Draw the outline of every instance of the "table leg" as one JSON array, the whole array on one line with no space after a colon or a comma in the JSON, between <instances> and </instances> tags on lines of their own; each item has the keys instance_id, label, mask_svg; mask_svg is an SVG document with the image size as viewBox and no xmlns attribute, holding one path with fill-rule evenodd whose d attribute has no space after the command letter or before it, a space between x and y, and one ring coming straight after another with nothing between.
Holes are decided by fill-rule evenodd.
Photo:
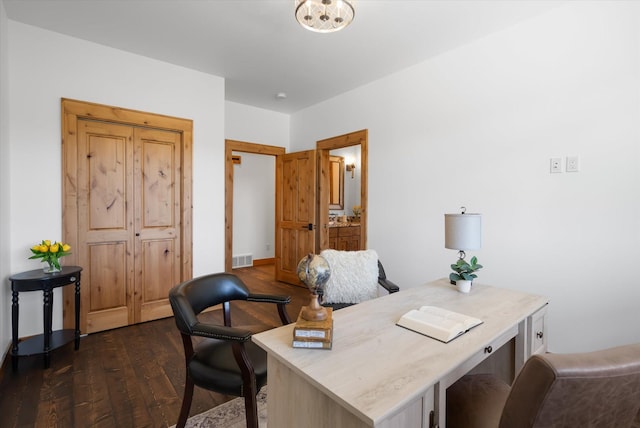
<instances>
[{"instance_id":1,"label":"table leg","mask_svg":"<svg viewBox=\"0 0 640 428\"><path fill-rule=\"evenodd\" d=\"M75 350L79 350L80 338L80 277L78 273L78 279L75 284L75 341L74 346L75 344Z\"/></svg>"},{"instance_id":2,"label":"table leg","mask_svg":"<svg viewBox=\"0 0 640 428\"><path fill-rule=\"evenodd\" d=\"M50 344L52 332L52 293L51 289L43 289L43 298L44 302L43 306L44 324L44 330L43 328L44 336L44 363L45 369L50 367Z\"/></svg>"},{"instance_id":3,"label":"table leg","mask_svg":"<svg viewBox=\"0 0 640 428\"><path fill-rule=\"evenodd\" d=\"M12 369L14 373L17 372L18 366L18 325L19 315L18 292L13 290L12 291L12 349L11 353L12 357Z\"/></svg>"},{"instance_id":4,"label":"table leg","mask_svg":"<svg viewBox=\"0 0 640 428\"><path fill-rule=\"evenodd\" d=\"M518 333L515 339L514 371L514 375L511 381L513 381L523 367L524 363L527 359L530 354L530 350L527 349L528 345L527 344L528 341L526 332L527 328L527 324L528 318L524 318L526 319L522 321L518 324Z\"/></svg>"},{"instance_id":5,"label":"table leg","mask_svg":"<svg viewBox=\"0 0 640 428\"><path fill-rule=\"evenodd\" d=\"M436 422L435 427L446 427L446 388L444 388L442 382L437 382L434 386L434 418Z\"/></svg>"}]
</instances>

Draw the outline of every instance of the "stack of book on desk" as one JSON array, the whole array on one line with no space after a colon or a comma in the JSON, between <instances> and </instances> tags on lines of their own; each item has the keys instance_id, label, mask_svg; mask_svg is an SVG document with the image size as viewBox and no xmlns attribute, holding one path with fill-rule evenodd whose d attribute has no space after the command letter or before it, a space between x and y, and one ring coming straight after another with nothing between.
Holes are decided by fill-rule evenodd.
<instances>
[{"instance_id":1,"label":"stack of book on desk","mask_svg":"<svg viewBox=\"0 0 640 428\"><path fill-rule=\"evenodd\" d=\"M309 321L302 318L302 309L293 330L293 340L292 347L297 348L332 349L333 329L332 308L326 308L328 313L327 319L320 321Z\"/></svg>"}]
</instances>

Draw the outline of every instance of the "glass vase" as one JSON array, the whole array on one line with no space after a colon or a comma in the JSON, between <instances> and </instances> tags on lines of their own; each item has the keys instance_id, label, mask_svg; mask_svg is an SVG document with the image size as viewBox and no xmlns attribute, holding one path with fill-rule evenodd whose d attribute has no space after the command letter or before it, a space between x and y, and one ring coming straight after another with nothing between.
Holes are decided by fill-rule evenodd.
<instances>
[{"instance_id":1,"label":"glass vase","mask_svg":"<svg viewBox=\"0 0 640 428\"><path fill-rule=\"evenodd\" d=\"M47 263L43 269L44 273L56 273L61 271L61 268L56 267L53 263L47 262Z\"/></svg>"}]
</instances>

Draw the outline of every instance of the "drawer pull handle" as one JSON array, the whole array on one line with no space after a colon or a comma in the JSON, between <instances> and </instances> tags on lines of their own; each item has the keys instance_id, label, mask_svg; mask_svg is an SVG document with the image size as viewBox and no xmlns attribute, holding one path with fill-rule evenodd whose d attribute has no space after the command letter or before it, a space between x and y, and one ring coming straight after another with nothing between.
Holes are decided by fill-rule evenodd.
<instances>
[{"instance_id":1,"label":"drawer pull handle","mask_svg":"<svg viewBox=\"0 0 640 428\"><path fill-rule=\"evenodd\" d=\"M487 346L486 348L485 346L484 352L488 354L492 353L493 349L492 346Z\"/></svg>"},{"instance_id":2,"label":"drawer pull handle","mask_svg":"<svg viewBox=\"0 0 640 428\"><path fill-rule=\"evenodd\" d=\"M541 331L538 331L536 334L536 335L538 339L542 339L544 335L545 334Z\"/></svg>"}]
</instances>

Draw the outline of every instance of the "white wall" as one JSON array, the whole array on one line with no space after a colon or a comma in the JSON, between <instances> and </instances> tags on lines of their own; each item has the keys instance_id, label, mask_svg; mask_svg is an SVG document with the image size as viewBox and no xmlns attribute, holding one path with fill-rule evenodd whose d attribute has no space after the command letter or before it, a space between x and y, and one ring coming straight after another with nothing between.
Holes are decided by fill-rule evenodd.
<instances>
[{"instance_id":1,"label":"white wall","mask_svg":"<svg viewBox=\"0 0 640 428\"><path fill-rule=\"evenodd\" d=\"M292 116L292 151L315 147L315 141L364 128L369 129L369 246L378 251L389 276L402 287L412 287L448 274L456 253L443 247L443 213L456 212L461 205L483 214L483 248L475 253L486 267L480 274L478 281L549 296L549 349L556 352L587 350L640 341L640 282L633 269L640 240L640 120L640 4L633 2L571 2L560 8L300 112ZM580 155L580 173L549 174L549 161L552 156Z\"/></svg>"},{"instance_id":2,"label":"white wall","mask_svg":"<svg viewBox=\"0 0 640 428\"><path fill-rule=\"evenodd\" d=\"M290 115L246 105L227 101L225 103L225 138L252 143L289 148L290 143Z\"/></svg>"},{"instance_id":3,"label":"white wall","mask_svg":"<svg viewBox=\"0 0 640 428\"><path fill-rule=\"evenodd\" d=\"M224 270L224 80L220 78L94 44L9 20L9 76L11 81L10 100L10 202L11 230L8 240L3 240L2 250L9 249L10 272L14 273L41 267L37 260L27 260L30 246L43 239L61 239L61 196L60 101L62 97L192 119L194 123L193 142L193 276ZM41 296L36 293L20 293L20 337L39 333L42 325ZM61 326L61 293L56 293L54 303L54 329ZM2 312L7 311L11 301L3 299ZM5 326L2 345L6 345Z\"/></svg>"},{"instance_id":4,"label":"white wall","mask_svg":"<svg viewBox=\"0 0 640 428\"><path fill-rule=\"evenodd\" d=\"M0 2L0 196L0 242L5 243L9 242L11 226L9 212L10 203L9 199L10 189L10 158L9 135L9 98L8 94L9 86L8 63L8 22L3 2ZM8 245L0 245L0 303L0 352L0 361L3 361L8 345L11 340L11 330L10 311L11 294L7 279L11 273L9 264L10 258Z\"/></svg>"},{"instance_id":5,"label":"white wall","mask_svg":"<svg viewBox=\"0 0 640 428\"><path fill-rule=\"evenodd\" d=\"M276 157L249 153L238 153L241 157L241 164L234 166L233 236L232 251L233 256L251 254L254 260L271 258L275 257L275 171Z\"/></svg>"},{"instance_id":6,"label":"white wall","mask_svg":"<svg viewBox=\"0 0 640 428\"><path fill-rule=\"evenodd\" d=\"M275 234L275 156L239 153L242 157L242 165L236 165L234 173L233 250L232 255L253 254L253 259L274 258ZM226 101L225 106L225 138L234 140L266 145L289 148L290 115Z\"/></svg>"}]
</instances>

